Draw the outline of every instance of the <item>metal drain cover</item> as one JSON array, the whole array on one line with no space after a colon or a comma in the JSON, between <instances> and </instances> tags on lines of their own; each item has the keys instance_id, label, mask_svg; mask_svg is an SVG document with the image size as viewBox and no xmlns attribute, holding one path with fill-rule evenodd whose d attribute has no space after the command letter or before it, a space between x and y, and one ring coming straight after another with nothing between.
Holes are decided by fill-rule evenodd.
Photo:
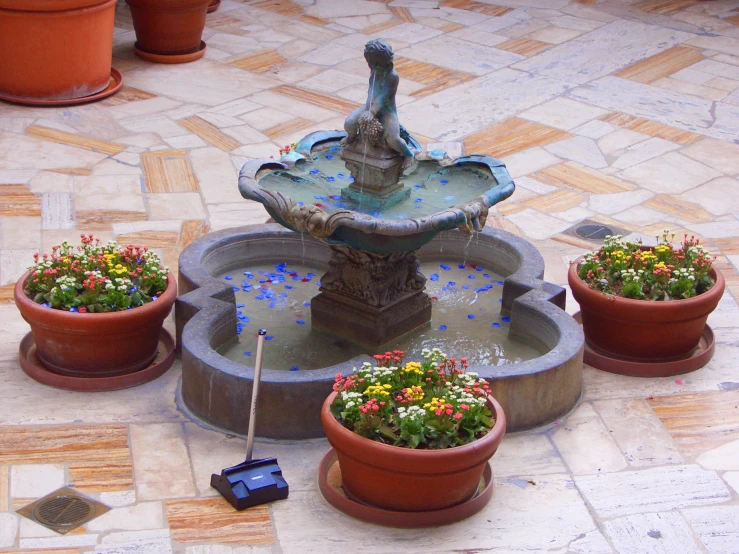
<instances>
[{"instance_id":1,"label":"metal drain cover","mask_svg":"<svg viewBox=\"0 0 739 554\"><path fill-rule=\"evenodd\" d=\"M571 227L563 232L566 234L591 241L601 241L609 236L629 234L623 230L612 225L608 225L595 221L586 219Z\"/></svg>"},{"instance_id":2,"label":"metal drain cover","mask_svg":"<svg viewBox=\"0 0 739 554\"><path fill-rule=\"evenodd\" d=\"M65 487L54 492L20 509L17 513L40 524L58 533L65 534L75 529L110 510L107 506L83 495L71 488Z\"/></svg>"}]
</instances>

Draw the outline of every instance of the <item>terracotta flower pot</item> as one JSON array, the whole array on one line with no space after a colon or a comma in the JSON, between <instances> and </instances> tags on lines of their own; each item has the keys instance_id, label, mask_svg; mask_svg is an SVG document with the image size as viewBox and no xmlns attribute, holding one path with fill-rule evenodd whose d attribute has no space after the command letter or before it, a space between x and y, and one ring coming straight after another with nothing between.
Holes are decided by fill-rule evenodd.
<instances>
[{"instance_id":1,"label":"terracotta flower pot","mask_svg":"<svg viewBox=\"0 0 739 554\"><path fill-rule=\"evenodd\" d=\"M212 13L216 11L220 6L221 2L221 0L214 0L209 4L208 8L208 12L206 13Z\"/></svg>"},{"instance_id":2,"label":"terracotta flower pot","mask_svg":"<svg viewBox=\"0 0 739 554\"><path fill-rule=\"evenodd\" d=\"M177 296L176 278L170 273L168 277L168 287L157 300L143 306L119 312L101 313L75 313L43 307L27 297L24 291L30 271L17 282L14 291L15 302L23 318L30 324L37 350L37 355L46 368L62 375L77 377L106 377L129 374L142 369L149 365L156 355L160 332Z\"/></svg>"},{"instance_id":3,"label":"terracotta flower pot","mask_svg":"<svg viewBox=\"0 0 739 554\"><path fill-rule=\"evenodd\" d=\"M125 0L130 7L137 40L137 48L144 52L157 55L172 56L196 53L201 47L201 39L205 24L205 19L211 0Z\"/></svg>"},{"instance_id":4,"label":"terracotta flower pot","mask_svg":"<svg viewBox=\"0 0 739 554\"><path fill-rule=\"evenodd\" d=\"M364 503L388 510L412 512L438 510L461 504L474 496L479 485L485 465L495 453L504 435L506 426L505 416L499 402L488 396L488 406L495 414L496 424L483 438L465 445L441 450L422 450L386 445L360 436L341 425L330 412L330 407L336 396L335 391L324 402L321 413L322 426L330 443L336 451L341 470L342 483L347 494Z\"/></svg>"},{"instance_id":5,"label":"terracotta flower pot","mask_svg":"<svg viewBox=\"0 0 739 554\"><path fill-rule=\"evenodd\" d=\"M724 291L725 283L722 274L713 267L709 275L715 280L714 286L704 293L688 299L661 301L638 300L608 295L590 288L579 276L577 272L581 258L571 264L568 274L568 280L574 298L580 305L583 329L588 345L598 353L625 360L643 362L665 362L680 359L689 355L698 344L706 324L707 317L716 307Z\"/></svg>"},{"instance_id":6,"label":"terracotta flower pot","mask_svg":"<svg viewBox=\"0 0 739 554\"><path fill-rule=\"evenodd\" d=\"M35 100L68 100L92 95L105 89L110 83L115 0L0 0L0 51L2 55L0 66L0 94L18 99Z\"/></svg>"}]
</instances>

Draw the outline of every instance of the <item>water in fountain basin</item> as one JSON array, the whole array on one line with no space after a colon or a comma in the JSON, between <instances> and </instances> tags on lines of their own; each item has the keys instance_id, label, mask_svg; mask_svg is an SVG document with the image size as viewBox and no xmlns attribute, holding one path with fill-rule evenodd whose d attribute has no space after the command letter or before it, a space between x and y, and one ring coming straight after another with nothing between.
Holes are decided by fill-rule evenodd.
<instances>
[{"instance_id":1,"label":"water in fountain basin","mask_svg":"<svg viewBox=\"0 0 739 554\"><path fill-rule=\"evenodd\" d=\"M318 206L330 212L340 209L349 209L386 219L415 219L434 214L447 208L473 200L494 186L496 182L492 175L480 166L468 165L441 167L436 161L421 161L411 173L402 177L400 182L411 190L410 198L379 211L366 205L358 205L341 199L341 190L354 181L340 156L338 142L315 148L311 159L297 164L288 170L273 171L261 178L258 183L265 189L280 192L301 204Z\"/></svg>"},{"instance_id":2,"label":"water in fountain basin","mask_svg":"<svg viewBox=\"0 0 739 554\"><path fill-rule=\"evenodd\" d=\"M319 281L326 268L304 265L296 261L285 264L256 264L228 271L216 276L234 286L240 334L238 342L225 347L220 354L248 366L253 365L256 351L256 331L265 327L269 332L265 349L265 368L286 370L310 370L338 364L359 355L376 353L311 329L310 299L319 293ZM422 348L440 348L450 356L466 356L472 364L497 365L504 363L513 363L538 357L542 354L534 345L522 343L508 337L509 318L500 317L500 302L502 291L502 278L486 269L462 264L458 261L421 263L421 271L427 278L426 293L433 299L433 313L430 325L383 346L382 350L399 349L406 351L409 359L419 359Z\"/></svg>"}]
</instances>

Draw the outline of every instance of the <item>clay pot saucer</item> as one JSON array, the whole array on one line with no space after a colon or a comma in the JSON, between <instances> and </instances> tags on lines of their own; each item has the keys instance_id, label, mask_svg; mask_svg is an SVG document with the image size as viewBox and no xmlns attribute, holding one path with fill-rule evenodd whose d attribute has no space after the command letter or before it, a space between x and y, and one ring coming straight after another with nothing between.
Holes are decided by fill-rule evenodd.
<instances>
[{"instance_id":1,"label":"clay pot saucer","mask_svg":"<svg viewBox=\"0 0 739 554\"><path fill-rule=\"evenodd\" d=\"M221 2L221 0L216 0L210 4L208 8L207 13L212 13L216 11L220 6Z\"/></svg>"},{"instance_id":2,"label":"clay pot saucer","mask_svg":"<svg viewBox=\"0 0 739 554\"><path fill-rule=\"evenodd\" d=\"M111 67L110 84L100 92L88 96L70 99L52 100L33 99L17 97L0 93L0 100L17 104L42 107L47 106L51 107L56 106L67 106L78 105L98 101L113 95L119 91L123 84L123 75L116 69Z\"/></svg>"},{"instance_id":3,"label":"clay pot saucer","mask_svg":"<svg viewBox=\"0 0 739 554\"><path fill-rule=\"evenodd\" d=\"M586 341L584 353L584 363L594 368L616 374L639 377L667 377L679 375L691 372L705 366L711 359L715 350L715 339L714 334L710 326L706 325L698 344L688 357L677 360L662 362L638 362L611 357L590 348ZM572 316L581 324L580 312Z\"/></svg>"},{"instance_id":4,"label":"clay pot saucer","mask_svg":"<svg viewBox=\"0 0 739 554\"><path fill-rule=\"evenodd\" d=\"M128 388L154 380L164 374L171 366L175 358L174 340L167 330L162 329L160 335L157 355L151 364L139 371L132 373L110 377L73 377L57 374L44 367L36 354L36 347L31 331L21 340L19 351L20 365L24 372L34 380L45 385L66 390L91 392L110 391Z\"/></svg>"},{"instance_id":5,"label":"clay pot saucer","mask_svg":"<svg viewBox=\"0 0 739 554\"><path fill-rule=\"evenodd\" d=\"M341 472L335 450L332 448L325 454L320 463L319 470L319 489L326 500L334 507L348 515L366 522L387 526L403 528L415 528L437 526L458 522L471 516L483 509L492 497L494 485L491 466L486 462L478 491L474 497L467 501L455 506L439 510L420 512L404 512L387 510L369 505L347 496L341 485Z\"/></svg>"},{"instance_id":6,"label":"clay pot saucer","mask_svg":"<svg viewBox=\"0 0 739 554\"><path fill-rule=\"evenodd\" d=\"M202 58L207 47L206 42L202 41L201 42L199 49L195 52L187 54L156 54L143 51L138 46L138 42L134 44L135 53L141 58L151 62L165 64L178 64L191 62Z\"/></svg>"}]
</instances>

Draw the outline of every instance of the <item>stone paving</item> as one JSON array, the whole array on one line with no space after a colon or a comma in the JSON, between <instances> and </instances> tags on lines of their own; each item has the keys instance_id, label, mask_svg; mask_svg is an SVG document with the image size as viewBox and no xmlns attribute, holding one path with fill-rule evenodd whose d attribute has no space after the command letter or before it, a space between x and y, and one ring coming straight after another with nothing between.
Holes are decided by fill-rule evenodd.
<instances>
[{"instance_id":1,"label":"stone paving","mask_svg":"<svg viewBox=\"0 0 739 554\"><path fill-rule=\"evenodd\" d=\"M249 552L413 552L684 553L739 554L739 273L739 0L654 0L223 0L219 11L208 16L205 59L184 66L153 65L134 57L131 18L123 1L118 5L113 65L123 73L126 87L117 95L94 105L44 110L0 104L0 470L0 552L243 554ZM494 460L496 495L483 512L455 526L415 531L380 528L354 521L330 508L317 493L316 467L328 444L322 440L291 444L259 442L256 455L276 455L291 487L290 500L237 513L209 487L210 473L243 460L244 441L201 428L179 412L174 402L180 363L154 383L122 392L82 394L49 389L28 379L19 369L16 347L28 328L11 302L13 284L37 251L84 233L152 246L174 270L180 249L208 231L265 221L263 207L241 199L236 187L238 169L249 159L277 155L278 148L314 130L340 128L347 112L365 99L368 70L362 56L363 43L378 36L393 44L401 83L398 99L401 122L424 144L493 155L505 161L519 186L514 196L494 209L488 223L530 239L547 259L547 279L564 285L569 261L598 244L568 231L585 219L649 241L663 229L698 235L716 253L728 290L710 321L718 341L715 357L705 368L680 378L642 379L615 376L586 367L583 401L572 414L546 429L507 436ZM69 483L115 509L67 536L57 535L13 513L31 501Z\"/></svg>"}]
</instances>

